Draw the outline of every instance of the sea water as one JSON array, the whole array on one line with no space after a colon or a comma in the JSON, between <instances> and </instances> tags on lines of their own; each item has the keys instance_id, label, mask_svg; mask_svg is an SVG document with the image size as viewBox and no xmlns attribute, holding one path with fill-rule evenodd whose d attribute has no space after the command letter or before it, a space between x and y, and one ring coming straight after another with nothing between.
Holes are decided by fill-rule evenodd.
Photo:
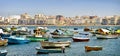
<instances>
[{"instance_id":1,"label":"sea water","mask_svg":"<svg viewBox=\"0 0 120 56\"><path fill-rule=\"evenodd\" d=\"M94 36L92 36L91 35L90 40L89 42L73 42L73 40L71 38L57 39L50 38L49 41L69 41L67 40L71 41L71 45L70 47L65 49L65 53L57 53L41 54L36 54L37 52L35 48L36 47L40 46L40 42L32 42L25 44L17 44L5 46L1 46L0 49L6 49L8 52L7 56L120 56L120 38L116 39L108 39L102 40L104 39L100 40L102 39L98 39ZM103 48L103 50L99 51L94 51L86 52L84 46L87 46L85 45L92 46L102 46ZM62 28L64 28L75 31L83 32L84 26L63 26L65 27L61 27ZM119 27L120 27L120 26L114 26L115 27L109 26L91 26L88 28L97 28L95 29L102 28L111 28L109 27L120 29ZM52 32L57 28L59 28L59 27L55 26L49 26L48 29L51 33ZM28 26L28 27L31 31L37 27L35 26ZM79 29L78 30L74 30L75 27Z\"/></svg>"}]
</instances>

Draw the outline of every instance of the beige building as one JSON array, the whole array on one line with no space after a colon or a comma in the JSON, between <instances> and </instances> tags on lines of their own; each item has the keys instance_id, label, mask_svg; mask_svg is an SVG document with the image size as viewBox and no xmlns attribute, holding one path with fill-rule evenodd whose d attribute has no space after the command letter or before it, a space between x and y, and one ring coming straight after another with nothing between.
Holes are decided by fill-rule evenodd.
<instances>
[{"instance_id":1,"label":"beige building","mask_svg":"<svg viewBox=\"0 0 120 56\"><path fill-rule=\"evenodd\" d=\"M42 14L38 14L34 16L34 19L40 19L44 20L48 17L47 16Z\"/></svg>"},{"instance_id":2,"label":"beige building","mask_svg":"<svg viewBox=\"0 0 120 56\"><path fill-rule=\"evenodd\" d=\"M64 25L65 23L64 17L61 15L57 15L56 18L56 25Z\"/></svg>"},{"instance_id":3,"label":"beige building","mask_svg":"<svg viewBox=\"0 0 120 56\"><path fill-rule=\"evenodd\" d=\"M17 25L18 23L18 19L20 19L20 16L18 15L15 15L8 17L9 24L13 25Z\"/></svg>"},{"instance_id":4,"label":"beige building","mask_svg":"<svg viewBox=\"0 0 120 56\"><path fill-rule=\"evenodd\" d=\"M21 19L30 19L31 17L29 14L25 13L23 14L21 14Z\"/></svg>"},{"instance_id":5,"label":"beige building","mask_svg":"<svg viewBox=\"0 0 120 56\"><path fill-rule=\"evenodd\" d=\"M56 23L56 19L54 18L47 18L46 23L48 25L55 25Z\"/></svg>"}]
</instances>

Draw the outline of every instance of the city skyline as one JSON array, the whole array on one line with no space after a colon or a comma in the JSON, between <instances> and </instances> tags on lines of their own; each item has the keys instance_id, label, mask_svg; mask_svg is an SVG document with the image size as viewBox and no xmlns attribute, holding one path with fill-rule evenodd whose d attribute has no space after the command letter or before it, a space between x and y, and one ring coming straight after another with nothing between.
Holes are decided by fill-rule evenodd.
<instances>
[{"instance_id":1,"label":"city skyline","mask_svg":"<svg viewBox=\"0 0 120 56\"><path fill-rule=\"evenodd\" d=\"M0 12L0 16L4 16L17 15L25 13L27 13L31 15L39 14L52 15L57 15L72 16L76 16L91 15L104 16L119 15L120 15L120 9L119 5L120 1L118 0L33 0L35 1L31 0L1 0L0 7L1 7Z\"/></svg>"}]
</instances>

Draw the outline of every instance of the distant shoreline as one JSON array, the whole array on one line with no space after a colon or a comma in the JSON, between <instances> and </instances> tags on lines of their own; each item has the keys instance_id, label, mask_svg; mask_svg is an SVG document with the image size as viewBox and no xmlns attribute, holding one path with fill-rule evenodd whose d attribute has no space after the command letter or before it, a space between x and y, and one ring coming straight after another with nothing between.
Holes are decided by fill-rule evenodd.
<instances>
[{"instance_id":1,"label":"distant shoreline","mask_svg":"<svg viewBox=\"0 0 120 56\"><path fill-rule=\"evenodd\" d=\"M120 25L57 25L60 26L120 26ZM0 25L0 27L3 26L58 26L56 25Z\"/></svg>"}]
</instances>

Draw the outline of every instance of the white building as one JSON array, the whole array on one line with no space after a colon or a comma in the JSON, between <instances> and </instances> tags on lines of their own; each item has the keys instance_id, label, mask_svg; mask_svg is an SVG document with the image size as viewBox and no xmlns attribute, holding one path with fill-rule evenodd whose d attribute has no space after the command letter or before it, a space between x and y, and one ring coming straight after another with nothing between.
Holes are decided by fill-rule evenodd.
<instances>
[{"instance_id":1,"label":"white building","mask_svg":"<svg viewBox=\"0 0 120 56\"><path fill-rule=\"evenodd\" d=\"M4 22L5 18L0 16L0 24L4 24Z\"/></svg>"},{"instance_id":2,"label":"white building","mask_svg":"<svg viewBox=\"0 0 120 56\"><path fill-rule=\"evenodd\" d=\"M12 17L11 15L8 19L9 24L14 25L18 24L18 19L20 19L20 16L18 15L13 15Z\"/></svg>"}]
</instances>

